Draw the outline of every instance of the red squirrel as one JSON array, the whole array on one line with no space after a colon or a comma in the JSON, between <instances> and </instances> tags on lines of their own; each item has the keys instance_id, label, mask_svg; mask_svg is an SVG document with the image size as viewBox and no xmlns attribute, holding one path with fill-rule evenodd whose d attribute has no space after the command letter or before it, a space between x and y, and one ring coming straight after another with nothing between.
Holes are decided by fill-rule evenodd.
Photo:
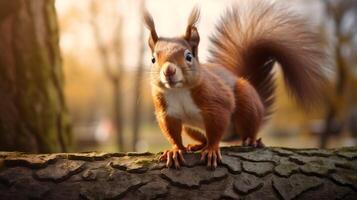
<instances>
[{"instance_id":1,"label":"red squirrel","mask_svg":"<svg viewBox=\"0 0 357 200\"><path fill-rule=\"evenodd\" d=\"M178 167L185 162L183 152L201 150L201 160L207 160L207 167L215 169L222 158L219 146L222 135L227 131L227 127L232 124L241 137L244 145L256 147L263 146L261 140L257 138L258 131L272 111L275 89L273 63L280 63L285 82L292 96L305 108L311 106L319 100L324 79L323 68L326 64L327 56L322 47L322 43L307 21L281 4L261 0L259 1L249 1L248 5L242 9L237 5L228 9L217 24L215 33L210 37L211 45L209 50L210 54L207 63L200 63L198 57L198 49L200 38L197 26L199 18L199 9L194 8L189 16L186 31L182 37L158 37L153 19L148 12L144 12L144 21L151 34L148 41L152 54L151 80L153 100L158 123L162 131L172 146L170 150L165 151L159 160L166 160L167 167ZM183 132L199 143L192 145L184 146L181 135Z\"/></svg>"}]
</instances>

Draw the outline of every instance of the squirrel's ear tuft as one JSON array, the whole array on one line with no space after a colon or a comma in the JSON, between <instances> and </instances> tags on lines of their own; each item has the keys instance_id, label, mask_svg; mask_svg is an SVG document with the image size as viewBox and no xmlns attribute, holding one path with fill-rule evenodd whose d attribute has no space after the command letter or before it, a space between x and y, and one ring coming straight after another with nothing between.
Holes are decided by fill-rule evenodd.
<instances>
[{"instance_id":1,"label":"squirrel's ear tuft","mask_svg":"<svg viewBox=\"0 0 357 200\"><path fill-rule=\"evenodd\" d=\"M145 18L143 19L146 27L148 28L150 32L150 36L148 41L149 43L149 45L152 51L154 50L154 47L155 45L158 40L158 36L155 29L155 25L152 17L147 10L144 10L143 17Z\"/></svg>"},{"instance_id":2,"label":"squirrel's ear tuft","mask_svg":"<svg viewBox=\"0 0 357 200\"><path fill-rule=\"evenodd\" d=\"M196 57L198 52L198 46L200 39L198 31L196 26L198 22L200 15L200 11L198 7L196 7L198 6L194 7L188 19L188 24L186 30L185 37L184 35L185 40L189 43L192 49L193 56Z\"/></svg>"}]
</instances>

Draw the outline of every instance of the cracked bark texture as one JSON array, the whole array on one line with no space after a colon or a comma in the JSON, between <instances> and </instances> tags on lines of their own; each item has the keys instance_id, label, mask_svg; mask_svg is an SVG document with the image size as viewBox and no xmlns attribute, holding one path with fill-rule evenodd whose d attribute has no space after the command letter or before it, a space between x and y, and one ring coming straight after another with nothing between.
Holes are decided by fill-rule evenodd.
<instances>
[{"instance_id":1,"label":"cracked bark texture","mask_svg":"<svg viewBox=\"0 0 357 200\"><path fill-rule=\"evenodd\" d=\"M64 152L70 140L69 135L69 128L66 110L62 88L63 83L62 64L60 54L58 28L56 14L54 6L54 0L37 0L33 1L23 0L1 0L0 3L0 149L4 151L21 151L42 153L57 152Z\"/></svg>"},{"instance_id":2,"label":"cracked bark texture","mask_svg":"<svg viewBox=\"0 0 357 200\"><path fill-rule=\"evenodd\" d=\"M357 199L357 147L334 149L293 149L272 147L259 149L244 147L222 147L223 161L215 171L208 170L200 160L200 153L193 153L185 154L186 164L179 170L165 168L165 164L157 160L159 154L143 153L91 153L30 154L15 152L0 152L0 199Z\"/></svg>"}]
</instances>

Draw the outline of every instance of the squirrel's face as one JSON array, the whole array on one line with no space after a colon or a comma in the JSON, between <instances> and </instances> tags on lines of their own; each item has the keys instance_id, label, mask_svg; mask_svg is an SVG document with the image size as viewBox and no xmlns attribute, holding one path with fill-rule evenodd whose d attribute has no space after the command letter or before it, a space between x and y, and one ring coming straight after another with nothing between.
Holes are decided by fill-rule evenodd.
<instances>
[{"instance_id":1,"label":"squirrel's face","mask_svg":"<svg viewBox=\"0 0 357 200\"><path fill-rule=\"evenodd\" d=\"M199 16L199 11L196 7L191 13L188 22L185 35L181 37L171 38L159 38L156 32L154 23L152 17L146 12L144 16L145 23L149 30L150 30L149 45L152 52L152 61L151 76L152 84L164 89L188 87L192 87L199 79L199 67L197 56L198 52L199 36L196 26Z\"/></svg>"},{"instance_id":2,"label":"squirrel's face","mask_svg":"<svg viewBox=\"0 0 357 200\"><path fill-rule=\"evenodd\" d=\"M199 73L198 62L194 55L190 46L184 39L180 38L168 39L159 39L156 43L153 49L152 63L151 74L151 80L153 84L165 89L173 88L190 87L197 82Z\"/></svg>"}]
</instances>

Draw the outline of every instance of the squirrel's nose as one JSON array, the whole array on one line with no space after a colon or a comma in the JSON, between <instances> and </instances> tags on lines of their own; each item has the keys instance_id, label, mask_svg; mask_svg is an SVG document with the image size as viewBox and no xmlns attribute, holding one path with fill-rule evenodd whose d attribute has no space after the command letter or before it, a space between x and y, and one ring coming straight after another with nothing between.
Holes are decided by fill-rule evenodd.
<instances>
[{"instance_id":1,"label":"squirrel's nose","mask_svg":"<svg viewBox=\"0 0 357 200\"><path fill-rule=\"evenodd\" d=\"M164 70L163 72L165 76L171 76L175 75L176 71L177 70L173 67L169 66L165 69Z\"/></svg>"}]
</instances>

